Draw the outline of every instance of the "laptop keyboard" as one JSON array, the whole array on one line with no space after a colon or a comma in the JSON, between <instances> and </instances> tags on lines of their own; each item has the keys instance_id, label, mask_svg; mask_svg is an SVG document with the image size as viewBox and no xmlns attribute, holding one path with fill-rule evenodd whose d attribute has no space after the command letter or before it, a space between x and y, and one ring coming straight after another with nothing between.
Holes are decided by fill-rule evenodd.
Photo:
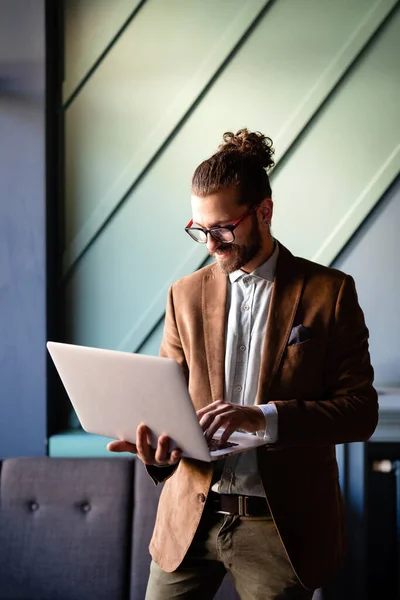
<instances>
[{"instance_id":1,"label":"laptop keyboard","mask_svg":"<svg viewBox=\"0 0 400 600\"><path fill-rule=\"evenodd\" d=\"M216 438L211 438L213 439L208 440L208 447L210 451L212 451L224 449L236 446L239 444L231 442L228 441L224 443L224 444L220 446L220 440Z\"/></svg>"}]
</instances>

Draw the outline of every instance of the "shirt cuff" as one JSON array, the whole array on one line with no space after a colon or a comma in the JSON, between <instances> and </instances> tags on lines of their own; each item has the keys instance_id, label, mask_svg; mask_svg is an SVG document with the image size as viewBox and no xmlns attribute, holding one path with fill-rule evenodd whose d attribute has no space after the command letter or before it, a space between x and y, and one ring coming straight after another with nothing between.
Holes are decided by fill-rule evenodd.
<instances>
[{"instance_id":1,"label":"shirt cuff","mask_svg":"<svg viewBox=\"0 0 400 600\"><path fill-rule=\"evenodd\" d=\"M272 402L266 404L257 405L261 410L265 417L266 422L266 426L264 431L258 431L256 435L263 436L268 443L276 443L278 439L278 414L277 409L274 403Z\"/></svg>"}]
</instances>

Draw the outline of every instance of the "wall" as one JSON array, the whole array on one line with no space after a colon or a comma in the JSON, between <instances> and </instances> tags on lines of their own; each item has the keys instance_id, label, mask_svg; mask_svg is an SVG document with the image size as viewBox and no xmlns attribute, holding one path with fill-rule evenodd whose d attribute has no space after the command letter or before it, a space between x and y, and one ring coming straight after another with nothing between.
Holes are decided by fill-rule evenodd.
<instances>
[{"instance_id":1,"label":"wall","mask_svg":"<svg viewBox=\"0 0 400 600\"><path fill-rule=\"evenodd\" d=\"M399 311L400 297L400 269L399 265L400 249L399 229L400 221L400 179L399 178L384 196L365 224L357 233L335 262L334 266L352 275L355 280L361 305L370 331L370 348L372 363L375 369L375 379L377 387L400 387L400 315Z\"/></svg>"},{"instance_id":2,"label":"wall","mask_svg":"<svg viewBox=\"0 0 400 600\"><path fill-rule=\"evenodd\" d=\"M397 116L400 103L399 61L400 9L394 0L368 1L266 0L190 0L114 1L75 0L66 2L66 76L64 87L66 150L66 195L64 269L69 341L89 345L152 353L158 350L167 289L171 282L199 267L206 258L204 248L192 243L182 229L190 217L189 192L190 178L196 165L215 150L224 131L247 126L270 135L275 142L277 165L272 176L275 205L273 233L295 253L327 264L331 263L400 171L400 123Z\"/></svg>"},{"instance_id":3,"label":"wall","mask_svg":"<svg viewBox=\"0 0 400 600\"><path fill-rule=\"evenodd\" d=\"M45 198L45 37L44 4L41 0L2 0L0 6L0 457L23 455L41 455L46 453L46 309Z\"/></svg>"}]
</instances>

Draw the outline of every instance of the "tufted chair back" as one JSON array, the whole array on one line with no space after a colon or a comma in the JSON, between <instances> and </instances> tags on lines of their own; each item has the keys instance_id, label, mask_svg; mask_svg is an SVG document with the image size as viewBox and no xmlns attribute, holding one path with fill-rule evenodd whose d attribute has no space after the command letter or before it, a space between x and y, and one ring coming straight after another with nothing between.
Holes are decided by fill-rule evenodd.
<instances>
[{"instance_id":1,"label":"tufted chair back","mask_svg":"<svg viewBox=\"0 0 400 600\"><path fill-rule=\"evenodd\" d=\"M134 460L109 458L90 459L44 458L7 459L3 461L0 482L0 600L86 600L91 597L100 600L118 600L129 597Z\"/></svg>"}]
</instances>

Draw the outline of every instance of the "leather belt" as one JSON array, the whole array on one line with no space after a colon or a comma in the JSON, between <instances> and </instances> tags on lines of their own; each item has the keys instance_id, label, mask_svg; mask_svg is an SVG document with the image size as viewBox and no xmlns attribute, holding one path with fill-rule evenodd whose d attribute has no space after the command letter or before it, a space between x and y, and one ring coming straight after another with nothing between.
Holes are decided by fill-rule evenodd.
<instances>
[{"instance_id":1,"label":"leather belt","mask_svg":"<svg viewBox=\"0 0 400 600\"><path fill-rule=\"evenodd\" d=\"M214 492L210 492L208 498L208 503L216 513L244 516L266 516L270 515L269 507L265 498L253 496L226 494L219 494Z\"/></svg>"}]
</instances>

